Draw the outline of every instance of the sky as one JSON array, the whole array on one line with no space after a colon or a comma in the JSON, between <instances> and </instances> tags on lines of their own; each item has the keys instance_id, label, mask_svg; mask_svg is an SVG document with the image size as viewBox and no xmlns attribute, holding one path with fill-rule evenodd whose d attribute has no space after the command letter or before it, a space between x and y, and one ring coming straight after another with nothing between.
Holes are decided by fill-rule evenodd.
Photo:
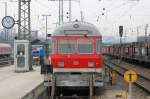
<instances>
[{"instance_id":1,"label":"sky","mask_svg":"<svg viewBox=\"0 0 150 99\"><path fill-rule=\"evenodd\" d=\"M149 3L150 5L150 0L72 0L72 19L73 21L77 19L81 21L81 11L83 12L84 20L85 21L92 23L97 26L103 36L119 36L118 29L119 25L123 25L124 27L124 36L131 36L144 35L145 29L146 24L150 24L150 8ZM55 27L56 29L56 24L54 24L58 22L58 1L38 0L31 0L31 26L32 30L38 30L40 34L41 35L45 35L45 18L42 17L43 14L49 14L52 15L48 17L48 32L51 34ZM5 15L5 7L4 2L7 2L7 15L13 16L17 21L18 17L18 3L13 0L0 0L0 21ZM66 0L64 0L64 21L66 22L70 21L66 18L67 16L66 12L68 12L69 8L69 2ZM149 26L148 31L150 34L150 28ZM0 28L2 28L2 25L0 25ZM17 26L13 27L17 29ZM138 34L137 32L137 28L139 32ZM101 14L104 13L104 15Z\"/></svg>"}]
</instances>

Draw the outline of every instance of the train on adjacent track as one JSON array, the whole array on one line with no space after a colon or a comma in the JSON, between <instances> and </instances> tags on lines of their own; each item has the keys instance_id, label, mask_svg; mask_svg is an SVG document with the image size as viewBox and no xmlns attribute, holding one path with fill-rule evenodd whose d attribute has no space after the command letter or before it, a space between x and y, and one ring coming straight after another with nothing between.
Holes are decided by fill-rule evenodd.
<instances>
[{"instance_id":1,"label":"train on adjacent track","mask_svg":"<svg viewBox=\"0 0 150 99\"><path fill-rule=\"evenodd\" d=\"M4 43L0 43L0 57L10 57L12 54L12 49L10 44Z\"/></svg>"},{"instance_id":2,"label":"train on adjacent track","mask_svg":"<svg viewBox=\"0 0 150 99\"><path fill-rule=\"evenodd\" d=\"M32 49L31 53L32 57L43 57L45 54L45 49L44 45L32 45Z\"/></svg>"},{"instance_id":3,"label":"train on adjacent track","mask_svg":"<svg viewBox=\"0 0 150 99\"><path fill-rule=\"evenodd\" d=\"M32 45L32 49L31 53L32 59L32 64L35 65L39 65L40 63L40 57L44 57L45 53L45 46L43 45Z\"/></svg>"},{"instance_id":4,"label":"train on adjacent track","mask_svg":"<svg viewBox=\"0 0 150 99\"><path fill-rule=\"evenodd\" d=\"M53 75L55 76L56 80L56 87L71 87L84 88L88 87L89 89L90 83L91 83L93 87L102 87L103 85L103 72L104 74L102 60L103 60L101 52L102 42L102 37L100 33L96 27L92 24L87 22L75 21L71 22L65 23L59 26L53 33L51 37L48 37L48 41L50 46L51 46L51 53L49 53L50 61L50 63L52 67Z\"/></svg>"},{"instance_id":5,"label":"train on adjacent track","mask_svg":"<svg viewBox=\"0 0 150 99\"><path fill-rule=\"evenodd\" d=\"M103 54L113 56L117 58L121 58L120 57L127 60L140 62L144 62L149 63L150 61L150 43L142 42L133 42L131 43L126 43L119 45L121 44L117 44L107 45L103 46Z\"/></svg>"}]
</instances>

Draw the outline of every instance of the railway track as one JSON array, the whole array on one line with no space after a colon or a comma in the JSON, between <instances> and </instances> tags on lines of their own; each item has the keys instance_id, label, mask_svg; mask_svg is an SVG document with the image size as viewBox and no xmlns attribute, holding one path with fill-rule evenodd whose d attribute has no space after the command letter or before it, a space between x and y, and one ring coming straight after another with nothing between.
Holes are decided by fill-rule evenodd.
<instances>
[{"instance_id":1,"label":"railway track","mask_svg":"<svg viewBox=\"0 0 150 99\"><path fill-rule=\"evenodd\" d=\"M58 97L55 99L90 99L88 96L78 96L80 97L76 96L69 96L71 97L65 96L61 96L63 97ZM92 99L112 99L112 97L108 97L98 96L93 96L93 98Z\"/></svg>"},{"instance_id":2,"label":"railway track","mask_svg":"<svg viewBox=\"0 0 150 99\"><path fill-rule=\"evenodd\" d=\"M13 64L14 61L13 58L9 57L4 57L6 58L0 58L0 67L8 66L9 65Z\"/></svg>"},{"instance_id":3,"label":"railway track","mask_svg":"<svg viewBox=\"0 0 150 99\"><path fill-rule=\"evenodd\" d=\"M73 95L75 96L60 96L56 98L58 99L91 99L87 96L79 96Z\"/></svg>"},{"instance_id":4,"label":"railway track","mask_svg":"<svg viewBox=\"0 0 150 99\"><path fill-rule=\"evenodd\" d=\"M122 58L122 62L125 62L133 66L136 65L136 67L142 67L143 68L150 69L149 64L149 62L135 61L137 60L128 59ZM116 60L120 60L120 59L114 56L107 55L103 54L104 57L107 57L112 58Z\"/></svg>"},{"instance_id":5,"label":"railway track","mask_svg":"<svg viewBox=\"0 0 150 99\"><path fill-rule=\"evenodd\" d=\"M75 96L64 96L60 97L62 96L55 98L58 99L90 99L89 96L79 96L73 95ZM104 97L98 96L93 96L92 99L106 99ZM109 97L108 99L110 99Z\"/></svg>"},{"instance_id":6,"label":"railway track","mask_svg":"<svg viewBox=\"0 0 150 99\"><path fill-rule=\"evenodd\" d=\"M149 77L150 73L150 72L146 71L148 72L144 72L142 69L137 71L137 76L138 76L137 81L135 83L136 85L142 88L148 92L149 94L150 92L150 75ZM135 70L136 72L136 68L131 67L133 68L130 68L127 66L129 65L130 67L129 63L128 65L126 64L122 64L124 63L120 64L115 61L111 60L111 61L107 59L104 59L104 64L108 67L113 69L118 73L123 76L125 72L126 71L130 69ZM144 75L145 74L147 75Z\"/></svg>"}]
</instances>

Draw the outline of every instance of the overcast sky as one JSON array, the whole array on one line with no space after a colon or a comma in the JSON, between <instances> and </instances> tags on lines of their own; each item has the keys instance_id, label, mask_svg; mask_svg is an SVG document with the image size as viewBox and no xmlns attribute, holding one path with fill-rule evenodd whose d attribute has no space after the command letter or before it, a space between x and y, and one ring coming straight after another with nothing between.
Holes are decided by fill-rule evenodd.
<instances>
[{"instance_id":1,"label":"overcast sky","mask_svg":"<svg viewBox=\"0 0 150 99\"><path fill-rule=\"evenodd\" d=\"M80 21L81 17L80 11L83 11L84 19L84 21L90 22L96 25L100 31L103 35L109 35L118 36L118 27L119 25L123 25L125 29L126 33L126 36L136 36L137 34L137 26L139 29L139 35L144 35L144 28L146 24L150 24L150 0L81 0L78 2L79 0L72 0L72 19L74 20L78 19ZM45 19L43 19L42 14L50 14L53 16L48 17L48 32L52 32L56 26L54 23L58 22L58 1L38 0L31 0L31 22L32 30L39 30L41 34L45 34ZM13 16L17 21L18 3L16 2L8 2L8 15ZM5 16L4 3L2 2L11 1L16 1L14 0L0 0L0 20ZM67 22L68 20L66 17L66 12L68 12L68 6L69 2L68 1L64 1L64 21ZM0 28L2 28L1 24ZM105 8L105 10L102 9ZM104 13L104 15L101 14Z\"/></svg>"}]
</instances>

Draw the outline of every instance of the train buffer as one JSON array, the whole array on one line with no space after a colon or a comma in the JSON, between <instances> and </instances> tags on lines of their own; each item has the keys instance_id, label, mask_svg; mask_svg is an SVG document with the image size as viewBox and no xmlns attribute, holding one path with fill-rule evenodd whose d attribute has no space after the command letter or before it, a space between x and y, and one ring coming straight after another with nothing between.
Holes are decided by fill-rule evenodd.
<instances>
[{"instance_id":1,"label":"train buffer","mask_svg":"<svg viewBox=\"0 0 150 99\"><path fill-rule=\"evenodd\" d=\"M87 99L88 96L88 99L93 99L93 76L90 76L89 79L89 95L85 96L79 96L75 95L71 96L57 96L56 92L57 94L56 90L57 92L56 85L57 81L56 83L56 78L53 74L52 78L51 91L50 90L51 97L50 95L51 98L49 99L55 99L55 97L59 97L57 98L60 99L58 98L62 99L60 98L65 99L79 99L79 97L87 97L82 99Z\"/></svg>"}]
</instances>

